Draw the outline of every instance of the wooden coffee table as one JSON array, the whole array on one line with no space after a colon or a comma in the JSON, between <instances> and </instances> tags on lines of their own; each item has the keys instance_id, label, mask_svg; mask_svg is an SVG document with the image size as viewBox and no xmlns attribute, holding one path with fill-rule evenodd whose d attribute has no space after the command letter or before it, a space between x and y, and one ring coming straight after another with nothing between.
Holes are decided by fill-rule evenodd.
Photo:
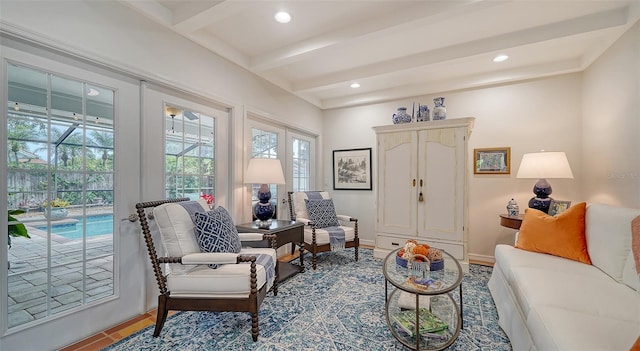
<instances>
[{"instance_id":1,"label":"wooden coffee table","mask_svg":"<svg viewBox=\"0 0 640 351\"><path fill-rule=\"evenodd\" d=\"M276 249L286 244L291 243L298 246L302 254L302 245L304 241L304 224L286 220L274 220L269 228L259 228L254 222L236 225L238 232L245 233L249 232L269 234L276 234ZM278 261L278 273L279 277L278 281L280 282L300 272L304 272L303 255L299 254L299 265L293 264L289 262ZM267 240L251 243L251 247L271 247Z\"/></svg>"}]
</instances>

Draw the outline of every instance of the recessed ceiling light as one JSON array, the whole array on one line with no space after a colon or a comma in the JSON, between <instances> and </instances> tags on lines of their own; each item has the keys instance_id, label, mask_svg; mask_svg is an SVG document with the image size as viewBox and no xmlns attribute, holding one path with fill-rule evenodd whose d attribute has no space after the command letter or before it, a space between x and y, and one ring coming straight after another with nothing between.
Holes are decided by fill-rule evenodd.
<instances>
[{"instance_id":1,"label":"recessed ceiling light","mask_svg":"<svg viewBox=\"0 0 640 351\"><path fill-rule=\"evenodd\" d=\"M87 94L89 96L95 96L99 95L99 93L96 89L92 88L89 88L89 90Z\"/></svg>"},{"instance_id":2,"label":"recessed ceiling light","mask_svg":"<svg viewBox=\"0 0 640 351\"><path fill-rule=\"evenodd\" d=\"M276 13L274 17L277 22L282 23L289 23L291 20L291 16L289 13L282 11L277 13Z\"/></svg>"},{"instance_id":3,"label":"recessed ceiling light","mask_svg":"<svg viewBox=\"0 0 640 351\"><path fill-rule=\"evenodd\" d=\"M509 56L505 54L501 54L494 57L493 62L501 62L506 61L509 57Z\"/></svg>"},{"instance_id":4,"label":"recessed ceiling light","mask_svg":"<svg viewBox=\"0 0 640 351\"><path fill-rule=\"evenodd\" d=\"M361 85L359 83L355 82L351 84L350 87L355 89L360 87Z\"/></svg>"}]
</instances>

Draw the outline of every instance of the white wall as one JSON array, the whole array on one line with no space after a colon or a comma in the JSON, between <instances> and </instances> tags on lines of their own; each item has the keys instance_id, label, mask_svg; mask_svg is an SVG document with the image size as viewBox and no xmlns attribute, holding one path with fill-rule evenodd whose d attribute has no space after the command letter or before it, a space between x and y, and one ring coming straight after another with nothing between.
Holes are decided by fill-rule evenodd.
<instances>
[{"instance_id":1,"label":"white wall","mask_svg":"<svg viewBox=\"0 0 640 351\"><path fill-rule=\"evenodd\" d=\"M583 177L583 193L588 201L606 203L619 206L640 208L640 22L638 22L584 72L583 97L583 148L582 153L583 163L590 166L584 168Z\"/></svg>"},{"instance_id":2,"label":"white wall","mask_svg":"<svg viewBox=\"0 0 640 351\"><path fill-rule=\"evenodd\" d=\"M472 90L443 93L449 119L459 117L477 117L469 142L469 251L471 258L491 261L495 244L513 242L514 231L500 226L498 215L506 212L507 201L513 196L524 210L527 205L528 199L533 196L532 189L535 179L515 179L522 154L542 150L566 152L575 175L574 180L549 180L554 190L552 197L576 202L584 200L580 197L581 171L581 74L578 73ZM359 218L360 237L367 243L375 243L375 178L373 192L355 191L332 191L332 150L367 147L375 148L375 136L371 126L392 124L391 117L398 106L407 106L410 112L413 102L432 105L434 96L430 95L378 104L325 111L324 140L325 149L324 164L325 169L324 178L325 189L331 191L338 210ZM472 169L472 152L474 148L503 147L511 147L512 166L510 175L474 175Z\"/></svg>"}]
</instances>

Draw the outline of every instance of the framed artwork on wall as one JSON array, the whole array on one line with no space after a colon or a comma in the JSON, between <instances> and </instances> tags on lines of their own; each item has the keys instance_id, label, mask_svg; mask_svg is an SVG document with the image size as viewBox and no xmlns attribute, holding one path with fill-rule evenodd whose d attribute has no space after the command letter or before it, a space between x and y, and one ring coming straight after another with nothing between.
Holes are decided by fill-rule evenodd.
<instances>
[{"instance_id":1,"label":"framed artwork on wall","mask_svg":"<svg viewBox=\"0 0 640 351\"><path fill-rule=\"evenodd\" d=\"M552 199L550 203L550 205L548 213L550 216L554 216L559 214L563 212L569 208L571 204L571 201L554 200Z\"/></svg>"},{"instance_id":2,"label":"framed artwork on wall","mask_svg":"<svg viewBox=\"0 0 640 351\"><path fill-rule=\"evenodd\" d=\"M372 190L372 148L362 148L358 149L333 150L333 190Z\"/></svg>"},{"instance_id":3,"label":"framed artwork on wall","mask_svg":"<svg viewBox=\"0 0 640 351\"><path fill-rule=\"evenodd\" d=\"M510 174L510 167L511 163L510 158L510 147L499 147L497 148L478 148L474 149L474 174Z\"/></svg>"}]
</instances>

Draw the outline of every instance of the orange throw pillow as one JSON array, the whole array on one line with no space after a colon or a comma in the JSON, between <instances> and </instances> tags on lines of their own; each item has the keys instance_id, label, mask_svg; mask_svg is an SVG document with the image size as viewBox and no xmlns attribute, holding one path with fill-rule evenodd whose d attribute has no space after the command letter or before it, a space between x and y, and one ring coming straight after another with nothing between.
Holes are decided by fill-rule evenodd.
<instances>
[{"instance_id":1,"label":"orange throw pillow","mask_svg":"<svg viewBox=\"0 0 640 351\"><path fill-rule=\"evenodd\" d=\"M581 262L587 264L592 264L587 249L585 231L585 221L586 203L582 202L570 207L562 213L556 216L550 216L541 211L529 208L525 209L525 213L515 247L525 250L549 254Z\"/></svg>"}]
</instances>

